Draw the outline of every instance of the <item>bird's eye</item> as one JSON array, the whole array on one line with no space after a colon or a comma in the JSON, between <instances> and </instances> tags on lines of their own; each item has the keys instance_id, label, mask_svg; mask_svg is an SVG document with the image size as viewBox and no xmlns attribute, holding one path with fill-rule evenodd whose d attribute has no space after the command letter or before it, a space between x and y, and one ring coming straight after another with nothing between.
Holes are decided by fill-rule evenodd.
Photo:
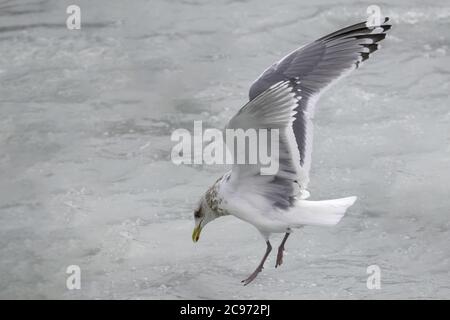
<instances>
[{"instance_id":1,"label":"bird's eye","mask_svg":"<svg viewBox=\"0 0 450 320\"><path fill-rule=\"evenodd\" d=\"M196 218L200 218L201 216L200 210L196 210L194 213L194 217Z\"/></svg>"}]
</instances>

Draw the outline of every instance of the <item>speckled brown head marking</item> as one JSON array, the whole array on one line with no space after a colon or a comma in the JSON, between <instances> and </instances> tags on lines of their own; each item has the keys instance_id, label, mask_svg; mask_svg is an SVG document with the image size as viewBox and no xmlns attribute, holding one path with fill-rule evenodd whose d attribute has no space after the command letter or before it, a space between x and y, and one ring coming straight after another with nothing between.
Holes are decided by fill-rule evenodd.
<instances>
[{"instance_id":1,"label":"speckled brown head marking","mask_svg":"<svg viewBox=\"0 0 450 320\"><path fill-rule=\"evenodd\" d=\"M218 192L219 184L223 177L220 177L214 184L211 188L209 188L205 195L205 199L208 206L217 216L222 216L230 214L225 210L221 206L223 199L219 196Z\"/></svg>"}]
</instances>

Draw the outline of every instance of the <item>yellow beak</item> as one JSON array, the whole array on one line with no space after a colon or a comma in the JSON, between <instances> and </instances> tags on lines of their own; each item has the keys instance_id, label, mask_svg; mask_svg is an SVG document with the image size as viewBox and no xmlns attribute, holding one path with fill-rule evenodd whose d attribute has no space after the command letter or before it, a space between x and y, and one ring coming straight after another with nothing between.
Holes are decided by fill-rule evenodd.
<instances>
[{"instance_id":1,"label":"yellow beak","mask_svg":"<svg viewBox=\"0 0 450 320\"><path fill-rule=\"evenodd\" d=\"M195 243L199 240L200 234L202 229L200 225L196 227L195 227L193 231L192 238L193 242Z\"/></svg>"}]
</instances>

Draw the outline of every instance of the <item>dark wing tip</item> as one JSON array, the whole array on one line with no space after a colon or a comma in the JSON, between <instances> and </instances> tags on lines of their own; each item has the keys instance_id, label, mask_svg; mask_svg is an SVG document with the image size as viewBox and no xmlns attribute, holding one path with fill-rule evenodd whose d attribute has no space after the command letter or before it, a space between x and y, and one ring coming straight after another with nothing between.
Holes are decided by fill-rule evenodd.
<instances>
[{"instance_id":1,"label":"dark wing tip","mask_svg":"<svg viewBox=\"0 0 450 320\"><path fill-rule=\"evenodd\" d=\"M392 25L385 23L389 21L389 17L385 17L384 21L381 25L377 26L369 27L366 26L362 28L355 29L340 35L339 34L338 38L350 39L348 38L357 39L362 39L360 40L369 39L373 42L369 44L365 43L361 43L360 46L369 50L367 50L360 52L361 60L355 63L357 68L359 68L362 62L366 61L370 56L374 52L378 50L379 48L378 42L386 38L387 33L386 32L391 29ZM378 33L372 33L372 31L377 28L382 28L382 31Z\"/></svg>"},{"instance_id":2,"label":"dark wing tip","mask_svg":"<svg viewBox=\"0 0 450 320\"><path fill-rule=\"evenodd\" d=\"M391 25L390 24L386 24L390 19L389 17L385 17L383 22L378 26L368 27L367 25L367 21L361 22L341 29L324 36L316 40L317 41L328 41L350 35L358 33L365 33L369 32L375 28L379 28L379 27L383 28L383 32L387 31L387 30L391 29Z\"/></svg>"},{"instance_id":3,"label":"dark wing tip","mask_svg":"<svg viewBox=\"0 0 450 320\"><path fill-rule=\"evenodd\" d=\"M376 34L358 35L350 36L347 38L364 39L370 39L374 41L374 43L378 42L382 40L386 37L386 33L378 33L380 34Z\"/></svg>"}]
</instances>

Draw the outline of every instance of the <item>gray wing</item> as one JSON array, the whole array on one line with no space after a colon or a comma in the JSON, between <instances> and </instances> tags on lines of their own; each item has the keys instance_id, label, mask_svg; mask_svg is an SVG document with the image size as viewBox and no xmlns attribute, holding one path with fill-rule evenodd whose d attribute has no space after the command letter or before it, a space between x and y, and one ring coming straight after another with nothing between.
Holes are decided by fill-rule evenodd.
<instances>
[{"instance_id":1,"label":"gray wing","mask_svg":"<svg viewBox=\"0 0 450 320\"><path fill-rule=\"evenodd\" d=\"M368 59L371 53L378 49L378 42L384 39L387 31L392 27L386 23L390 20L386 17L380 26L368 28L364 22L347 27L332 33L294 51L270 67L251 85L249 96L251 101L275 83L286 80L295 80L295 92L302 97L296 109L297 112L293 126L296 141L300 155L300 164L303 168L302 172L303 176L298 178L302 189L306 188L309 181L309 173L311 162L313 127L312 120L314 113L314 106L321 93L334 82L354 69L359 67L362 62Z\"/></svg>"},{"instance_id":2,"label":"gray wing","mask_svg":"<svg viewBox=\"0 0 450 320\"><path fill-rule=\"evenodd\" d=\"M299 99L294 91L295 81L282 81L272 86L245 105L229 122L225 129L240 129L244 130L253 129L265 129L270 130L277 129L279 133L278 146L278 157L272 159L278 163L278 171L271 175L262 175L260 171L262 164L258 162L254 164L233 164L229 182L233 185L232 191L242 197L246 197L260 205L266 205L271 207L286 208L291 206L299 190L296 180L301 169L299 152L295 142L295 138L292 125ZM247 155L256 151L248 152L251 146L247 143L243 152ZM258 139L257 149L262 145Z\"/></svg>"}]
</instances>

